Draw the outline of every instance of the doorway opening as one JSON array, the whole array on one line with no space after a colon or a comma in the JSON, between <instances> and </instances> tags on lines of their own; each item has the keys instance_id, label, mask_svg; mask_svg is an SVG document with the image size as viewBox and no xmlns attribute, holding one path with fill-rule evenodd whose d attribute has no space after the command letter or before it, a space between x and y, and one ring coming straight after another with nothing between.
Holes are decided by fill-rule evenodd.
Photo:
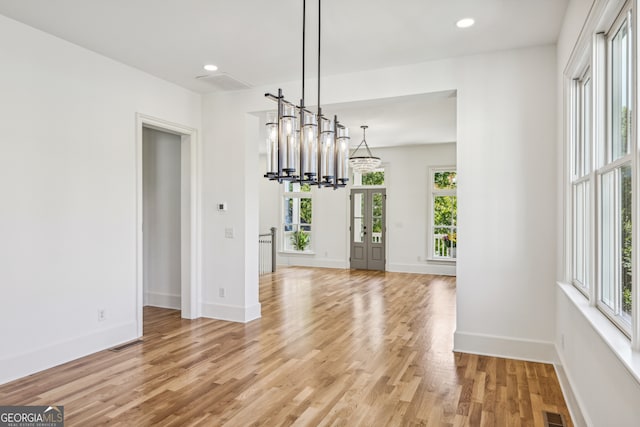
<instances>
[{"instance_id":1,"label":"doorway opening","mask_svg":"<svg viewBox=\"0 0 640 427\"><path fill-rule=\"evenodd\" d=\"M199 317L199 264L200 253L199 182L199 147L196 130L154 118L138 114L136 147L137 153L137 206L136 307L137 329L139 337L143 335L143 306L148 305L181 310L181 317L191 319Z\"/></svg>"}]
</instances>

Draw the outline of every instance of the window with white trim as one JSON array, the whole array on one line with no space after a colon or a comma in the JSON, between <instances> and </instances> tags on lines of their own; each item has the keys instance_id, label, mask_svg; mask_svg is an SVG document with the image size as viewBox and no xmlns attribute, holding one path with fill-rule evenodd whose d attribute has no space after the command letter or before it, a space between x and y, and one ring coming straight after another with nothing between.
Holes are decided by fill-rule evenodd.
<instances>
[{"instance_id":1,"label":"window with white trim","mask_svg":"<svg viewBox=\"0 0 640 427\"><path fill-rule=\"evenodd\" d=\"M312 252L312 216L313 212L312 205L312 193L309 184L291 183L286 182L284 186L283 200L282 227L282 251L305 252L309 253Z\"/></svg>"},{"instance_id":2,"label":"window with white trim","mask_svg":"<svg viewBox=\"0 0 640 427\"><path fill-rule=\"evenodd\" d=\"M597 188L598 242L598 253L599 281L597 305L607 315L625 332L630 334L631 326L632 280L632 191L632 144L631 132L632 110L632 74L631 9L627 8L620 15L611 28L606 37L607 56L607 116L606 137L599 141L596 175Z\"/></svg>"},{"instance_id":3,"label":"window with white trim","mask_svg":"<svg viewBox=\"0 0 640 427\"><path fill-rule=\"evenodd\" d=\"M455 167L445 167L443 168L434 168L430 169L430 194L431 216L430 239L431 245L430 249L431 259L453 261L457 258L457 185L456 180L457 176Z\"/></svg>"},{"instance_id":4,"label":"window with white trim","mask_svg":"<svg viewBox=\"0 0 640 427\"><path fill-rule=\"evenodd\" d=\"M574 63L568 94L568 141L569 147L567 208L569 247L568 270L571 282L606 316L639 347L640 333L637 316L634 312L634 300L638 298L638 291L634 286L634 275L638 265L638 257L634 257L633 245L638 232L633 220L633 211L637 209L638 151L637 139L632 124L636 121L634 107L635 91L632 65L635 60L631 0L610 23L607 33L592 34L591 42L583 46L584 58Z\"/></svg>"},{"instance_id":5,"label":"window with white trim","mask_svg":"<svg viewBox=\"0 0 640 427\"><path fill-rule=\"evenodd\" d=\"M590 68L587 68L580 77L573 80L571 106L573 122L571 127L572 157L572 173L571 184L573 204L572 215L573 222L572 237L572 267L571 271L573 284L584 293L588 293L591 281L590 272L591 265L590 261L591 207L590 182L591 178L592 122L592 80Z\"/></svg>"}]
</instances>

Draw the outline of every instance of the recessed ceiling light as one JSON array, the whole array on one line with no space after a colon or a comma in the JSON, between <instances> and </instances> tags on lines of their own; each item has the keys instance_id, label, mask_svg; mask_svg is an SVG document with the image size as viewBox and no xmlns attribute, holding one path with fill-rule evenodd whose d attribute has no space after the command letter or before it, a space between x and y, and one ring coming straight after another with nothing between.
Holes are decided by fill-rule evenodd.
<instances>
[{"instance_id":1,"label":"recessed ceiling light","mask_svg":"<svg viewBox=\"0 0 640 427\"><path fill-rule=\"evenodd\" d=\"M204 65L204 69L208 71L214 71L218 70L218 67L216 65L210 64L206 64L208 65Z\"/></svg>"},{"instance_id":2,"label":"recessed ceiling light","mask_svg":"<svg viewBox=\"0 0 640 427\"><path fill-rule=\"evenodd\" d=\"M475 21L473 18L466 18L459 20L456 24L456 26L459 28L466 28L470 27L474 25Z\"/></svg>"}]
</instances>

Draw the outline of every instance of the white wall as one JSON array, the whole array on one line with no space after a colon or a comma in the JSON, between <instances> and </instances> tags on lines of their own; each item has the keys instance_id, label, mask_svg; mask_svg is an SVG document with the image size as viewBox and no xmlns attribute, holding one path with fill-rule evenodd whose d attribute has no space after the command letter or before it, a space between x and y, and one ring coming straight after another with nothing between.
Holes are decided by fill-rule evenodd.
<instances>
[{"instance_id":1,"label":"white wall","mask_svg":"<svg viewBox=\"0 0 640 427\"><path fill-rule=\"evenodd\" d=\"M258 125L256 117L245 112L243 106L244 93L223 93L204 97L203 106L203 209L203 229L204 237L202 251L203 262L202 281L202 314L207 317L244 322L260 317L260 304L258 300L258 189L259 185L254 172L258 170L258 158L256 141L258 137ZM217 211L217 205L223 202L227 204L227 211ZM233 237L227 237L226 231L232 232Z\"/></svg>"},{"instance_id":2,"label":"white wall","mask_svg":"<svg viewBox=\"0 0 640 427\"><path fill-rule=\"evenodd\" d=\"M136 338L136 240L136 169L135 145L137 112L196 128L200 128L201 96L11 20L0 16L0 187L2 197L0 215L0 289L2 296L0 315L0 383ZM106 320L98 322L98 309L105 309Z\"/></svg>"},{"instance_id":3,"label":"white wall","mask_svg":"<svg viewBox=\"0 0 640 427\"><path fill-rule=\"evenodd\" d=\"M556 123L555 84L555 49L550 47L474 57L463 66L464 88L458 91L458 152L459 240L466 242L458 248L457 325L455 348L459 350L546 361L554 360L553 339L553 311L554 295L553 282L556 261L555 244L555 127Z\"/></svg>"},{"instance_id":4,"label":"white wall","mask_svg":"<svg viewBox=\"0 0 640 427\"><path fill-rule=\"evenodd\" d=\"M181 136L146 128L143 131L143 258L144 305L177 309L181 309L181 140Z\"/></svg>"},{"instance_id":5,"label":"white wall","mask_svg":"<svg viewBox=\"0 0 640 427\"><path fill-rule=\"evenodd\" d=\"M387 271L456 275L455 264L450 262L440 262L428 260L428 240L429 226L432 222L430 209L429 190L430 182L429 167L456 166L456 143L445 143L374 150L376 155L381 157L388 167L385 172L388 176L387 185Z\"/></svg>"},{"instance_id":6,"label":"white wall","mask_svg":"<svg viewBox=\"0 0 640 427\"><path fill-rule=\"evenodd\" d=\"M457 275L458 279L456 349L468 351L543 360L554 360L553 335L554 280L556 261L555 211L556 109L555 46L543 46L328 77L323 79L323 99L326 104L458 89L458 125L457 150L459 213L459 239L466 243L458 249ZM207 296L216 304L216 287L223 283L232 287L237 306L250 297L246 287L256 288L257 279L243 274L245 268L258 263L243 247L223 238L225 225L232 224L238 230L248 231L246 245L257 248L258 214L244 206L246 199L259 200L261 188L271 184L258 177L257 135L248 145L247 118L253 112L272 109L273 105L262 94L277 91L278 85L231 94L212 94L205 97L203 119L206 124L204 137L205 163L216 165L205 174L204 183L217 193L217 198L234 200L227 215L221 217L212 209L214 201L205 202L205 225L212 238L203 249L203 258L211 261L203 273ZM280 84L287 98L299 98L298 82ZM327 192L326 198L340 197Z\"/></svg>"},{"instance_id":7,"label":"white wall","mask_svg":"<svg viewBox=\"0 0 640 427\"><path fill-rule=\"evenodd\" d=\"M640 384L615 354L611 347L592 324L609 329L610 338L608 342L614 342L617 334L619 342L627 339L593 307L587 307L586 299L573 288L569 288L567 293L559 286L556 292L557 300L557 340L556 344L565 375L563 387L565 391L570 391L568 402L574 420L579 417L584 420L585 425L596 427L603 426L636 426L640 417ZM628 347L622 353L630 360L635 359L637 367L638 354L632 355ZM588 320L584 313L590 313L592 322Z\"/></svg>"},{"instance_id":8,"label":"white wall","mask_svg":"<svg viewBox=\"0 0 640 427\"><path fill-rule=\"evenodd\" d=\"M594 319L610 325L595 308L587 307L586 300L582 295L576 295L577 291L571 288L565 293L566 288L558 286L556 290L556 329L555 340L556 348L566 376L564 386L565 390L570 391L568 402L573 413L589 426L630 425L637 425L640 418L640 386L638 382L615 354L612 347L594 327ZM558 87L557 102L559 114L557 133L557 172L556 188L558 188L557 219L557 236L565 236L563 206L564 188L563 166L565 161L563 112L564 106L564 93L562 89L564 81L564 71L591 8L597 9L605 2L589 0L572 0L568 6L561 34L558 41L557 80ZM559 263L556 276L559 281L566 280L563 260L564 248L562 239L558 239L558 259ZM615 327L610 326L609 341L617 336L621 342L626 340ZM637 354L633 356L627 343L627 349L623 353L629 358L637 358Z\"/></svg>"},{"instance_id":9,"label":"white wall","mask_svg":"<svg viewBox=\"0 0 640 427\"><path fill-rule=\"evenodd\" d=\"M383 160L387 192L387 271L411 272L455 275L455 263L427 261L427 225L430 220L428 194L429 167L456 166L456 143L445 143L373 149L374 153ZM296 265L341 268L349 268L349 187L338 190L313 188L313 242L314 255L291 254L279 254L278 261L280 265ZM259 176L260 184L260 231L265 234L274 225L280 232L282 227L280 222L282 193L281 185L263 178L265 158L261 156Z\"/></svg>"}]
</instances>

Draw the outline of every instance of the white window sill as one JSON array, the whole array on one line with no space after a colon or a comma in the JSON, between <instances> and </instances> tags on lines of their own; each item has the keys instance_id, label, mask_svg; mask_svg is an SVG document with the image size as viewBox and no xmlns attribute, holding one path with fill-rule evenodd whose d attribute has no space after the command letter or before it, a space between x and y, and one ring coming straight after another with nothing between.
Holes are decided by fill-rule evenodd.
<instances>
[{"instance_id":1,"label":"white window sill","mask_svg":"<svg viewBox=\"0 0 640 427\"><path fill-rule=\"evenodd\" d=\"M577 289L573 285L561 282L556 283L569 299L583 315L593 328L632 375L639 384L640 382L640 352L632 350L630 340L602 313L595 307L590 306L588 301L582 293Z\"/></svg>"},{"instance_id":2,"label":"white window sill","mask_svg":"<svg viewBox=\"0 0 640 427\"><path fill-rule=\"evenodd\" d=\"M304 251L286 250L282 250L278 252L278 254L283 255L315 255L315 252L313 251L308 251L310 250Z\"/></svg>"}]
</instances>

